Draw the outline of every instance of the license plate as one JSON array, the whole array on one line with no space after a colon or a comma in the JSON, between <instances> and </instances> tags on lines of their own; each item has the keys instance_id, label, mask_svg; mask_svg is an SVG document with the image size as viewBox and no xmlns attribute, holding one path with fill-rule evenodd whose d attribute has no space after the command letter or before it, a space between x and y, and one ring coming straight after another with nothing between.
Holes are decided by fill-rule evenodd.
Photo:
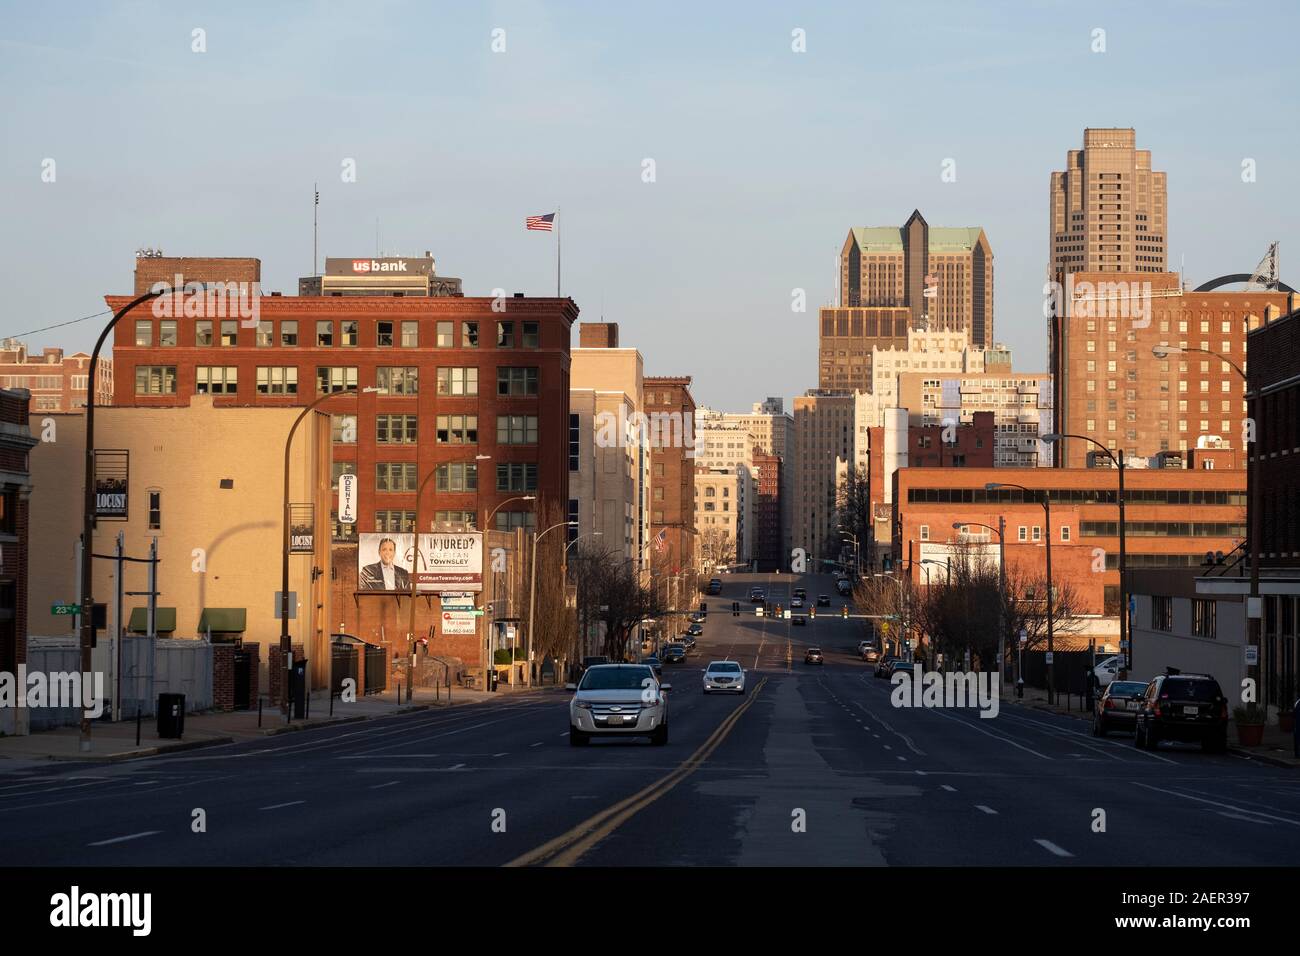
<instances>
[{"instance_id":1,"label":"license plate","mask_svg":"<svg viewBox=\"0 0 1300 956\"><path fill-rule=\"evenodd\" d=\"M1184 715L1189 716L1198 716L1200 711L1199 706L1184 706L1183 711Z\"/></svg>"},{"instance_id":2,"label":"license plate","mask_svg":"<svg viewBox=\"0 0 1300 956\"><path fill-rule=\"evenodd\" d=\"M606 718L609 725L621 725L624 720L624 716L613 715Z\"/></svg>"},{"instance_id":3,"label":"license plate","mask_svg":"<svg viewBox=\"0 0 1300 956\"><path fill-rule=\"evenodd\" d=\"M1126 705L1126 710L1132 711L1136 711L1140 709L1140 702L1136 701L1129 701Z\"/></svg>"}]
</instances>

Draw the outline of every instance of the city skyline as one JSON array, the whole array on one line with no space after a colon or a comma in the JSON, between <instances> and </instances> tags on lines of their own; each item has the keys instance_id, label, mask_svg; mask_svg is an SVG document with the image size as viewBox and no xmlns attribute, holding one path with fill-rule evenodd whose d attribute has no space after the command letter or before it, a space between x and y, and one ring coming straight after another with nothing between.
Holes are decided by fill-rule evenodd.
<instances>
[{"instance_id":1,"label":"city skyline","mask_svg":"<svg viewBox=\"0 0 1300 956\"><path fill-rule=\"evenodd\" d=\"M902 222L914 207L938 224L984 227L996 254L994 338L1015 350L1018 370L1047 370L1043 289L1049 257L1050 177L1089 126L1131 127L1169 181L1168 264L1193 286L1227 272L1249 272L1300 207L1281 172L1298 135L1280 117L1285 29L1251 37L1250 56L1232 56L1230 11L1201 7L1189 23L1143 8L1107 24L1122 8L977 12L951 5L943 18L903 9L804 13L773 4L749 9L742 23L710 10L645 24L625 11L555 11L538 7L432 14L394 3L376 20L410 22L381 62L365 43L374 28L326 11L306 24L276 11L94 14L65 25L40 12L12 22L0 76L23 94L6 114L3 201L26 228L0 239L12 299L5 334L20 334L102 311L102 294L127 289L123 259L138 246L160 246L169 255L261 257L264 289L292 293L311 262L312 189L321 191L320 257L432 251L440 273L462 277L467 294L552 294L555 238L524 231L523 217L561 209L565 291L587 319L619 321L659 373L690 374L703 363L675 346L687 333L703 350L727 349L730 360L696 388L701 404L741 411L759 397L747 384L757 374L788 401L817 382L816 311L834 295L836 253L845 231L856 224ZM864 89L906 75L910 99L864 98L861 122L818 105L845 86ZM27 336L28 346L89 350L89 322ZM147 130L164 122L186 132L159 149L156 135L136 133L108 103L134 102ZM953 83L999 108L995 116L936 108ZM1159 97L1135 98L1131 86L1162 70L1184 76ZM1229 75L1182 72L1185 61L1228 56L1237 64ZM1232 136L1207 140L1194 127L1226 114L1235 117ZM907 50L923 39L931 66L915 67ZM720 257L715 250L739 235L747 253ZM341 182L341 163L356 160L356 182ZM805 290L807 312L790 311L795 289ZM434 57L422 55L431 34L445 38ZM75 130L56 122L71 109L82 118ZM191 52L196 28L204 31L205 53ZM42 182L45 160L54 160L55 182ZM491 51L496 29L504 30L504 53ZM643 182L645 159L654 159L655 181ZM1246 161L1254 162L1255 182L1242 181Z\"/></svg>"}]
</instances>

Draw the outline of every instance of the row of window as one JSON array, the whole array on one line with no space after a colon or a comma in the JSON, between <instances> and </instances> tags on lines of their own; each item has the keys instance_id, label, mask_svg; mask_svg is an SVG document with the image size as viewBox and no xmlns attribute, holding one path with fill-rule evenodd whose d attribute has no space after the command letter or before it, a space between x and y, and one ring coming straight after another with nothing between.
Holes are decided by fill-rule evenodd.
<instances>
[{"instance_id":1,"label":"row of window","mask_svg":"<svg viewBox=\"0 0 1300 956\"><path fill-rule=\"evenodd\" d=\"M240 319L220 320L197 319L193 327L193 345L199 347L237 347ZM391 347L416 348L420 346L420 321L379 321L374 322L374 347ZM315 322L315 347L356 347L360 345L360 322L353 320L320 320ZM135 323L135 346L146 348L157 347L178 347L178 321L174 319L159 319L156 329L154 319L141 319ZM286 319L278 321L279 333L277 337L274 321L259 320L254 337L256 347L298 347L300 343L299 321ZM520 321L517 337L515 321L497 321L496 326L496 348L539 348L539 323L535 321ZM435 325L434 346L438 348L456 348L455 321L437 321ZM479 321L462 321L459 347L478 348L480 344Z\"/></svg>"},{"instance_id":2,"label":"row of window","mask_svg":"<svg viewBox=\"0 0 1300 956\"><path fill-rule=\"evenodd\" d=\"M375 466L375 490L379 492L414 492L418 490L417 464L413 462L378 462ZM478 464L474 462L447 462L435 466L434 481L436 490L442 492L473 492L478 490ZM498 492L535 492L538 487L538 464L531 462L512 462L496 464L495 485ZM339 476L343 474L356 474L355 462L334 462L332 469L333 486L337 488Z\"/></svg>"},{"instance_id":3,"label":"row of window","mask_svg":"<svg viewBox=\"0 0 1300 956\"><path fill-rule=\"evenodd\" d=\"M1018 489L948 488L910 488L908 492L908 503L1039 503L1045 493L1053 504L1117 504L1118 496L1116 489L1051 489L1033 492L1029 497ZM1245 507L1246 502L1245 492L1178 489L1129 489L1125 490L1125 503L1181 505L1212 505Z\"/></svg>"},{"instance_id":4,"label":"row of window","mask_svg":"<svg viewBox=\"0 0 1300 956\"><path fill-rule=\"evenodd\" d=\"M380 395L405 396L418 394L419 368L410 366L396 367L382 366L376 368L375 385ZM475 396L479 394L479 368L471 367L437 367L437 395L442 396ZM258 366L256 370L256 392L262 395L298 395L298 368L294 366ZM195 388L198 394L235 395L238 390L238 366L197 366ZM538 392L538 369L534 367L497 367L497 396L536 396ZM136 367L136 395L177 394L176 366L146 366ZM316 371L316 393L323 394L358 388L358 366L346 367L318 367Z\"/></svg>"},{"instance_id":5,"label":"row of window","mask_svg":"<svg viewBox=\"0 0 1300 956\"><path fill-rule=\"evenodd\" d=\"M1127 537L1229 537L1240 538L1245 536L1245 523L1227 522L1179 522L1159 521L1139 522L1128 521L1124 524ZM1117 536L1119 528L1118 521L1082 521L1080 531L1082 536Z\"/></svg>"},{"instance_id":6,"label":"row of window","mask_svg":"<svg viewBox=\"0 0 1300 956\"><path fill-rule=\"evenodd\" d=\"M381 510L375 512L375 532L413 533L415 529L416 514L411 510ZM530 532L535 526L535 517L532 511L496 511L493 523L497 531L511 531L520 527ZM472 511L456 510L438 510L432 514L432 521L439 525L463 526L472 530L478 528L476 512ZM358 539L359 527L358 523L344 524L337 521L337 514L332 514L333 523L332 538L334 542L354 542Z\"/></svg>"}]
</instances>

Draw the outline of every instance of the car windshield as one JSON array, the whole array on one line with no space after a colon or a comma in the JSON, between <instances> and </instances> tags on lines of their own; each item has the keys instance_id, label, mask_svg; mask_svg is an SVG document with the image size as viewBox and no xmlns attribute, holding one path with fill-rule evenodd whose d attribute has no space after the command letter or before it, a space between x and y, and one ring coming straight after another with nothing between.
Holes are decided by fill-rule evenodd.
<instances>
[{"instance_id":1,"label":"car windshield","mask_svg":"<svg viewBox=\"0 0 1300 956\"><path fill-rule=\"evenodd\" d=\"M579 690L639 690L644 686L643 681L648 679L653 680L653 674L647 666L602 666L593 668L587 672L579 686Z\"/></svg>"},{"instance_id":2,"label":"car windshield","mask_svg":"<svg viewBox=\"0 0 1300 956\"><path fill-rule=\"evenodd\" d=\"M1171 679L1166 681L1162 689L1162 696L1167 696L1172 699L1179 699L1205 701L1215 700L1222 695L1218 683L1211 680Z\"/></svg>"},{"instance_id":3,"label":"car windshield","mask_svg":"<svg viewBox=\"0 0 1300 956\"><path fill-rule=\"evenodd\" d=\"M739 664L734 662L715 662L709 665L709 671L717 673L738 673L741 669Z\"/></svg>"},{"instance_id":4,"label":"car windshield","mask_svg":"<svg viewBox=\"0 0 1300 956\"><path fill-rule=\"evenodd\" d=\"M1108 691L1111 696L1138 696L1144 693L1146 685L1140 682L1122 681L1114 681L1109 686Z\"/></svg>"},{"instance_id":5,"label":"car windshield","mask_svg":"<svg viewBox=\"0 0 1300 956\"><path fill-rule=\"evenodd\" d=\"M815 654L820 654L821 652L820 648L815 647L811 647L808 649L808 653Z\"/></svg>"}]
</instances>

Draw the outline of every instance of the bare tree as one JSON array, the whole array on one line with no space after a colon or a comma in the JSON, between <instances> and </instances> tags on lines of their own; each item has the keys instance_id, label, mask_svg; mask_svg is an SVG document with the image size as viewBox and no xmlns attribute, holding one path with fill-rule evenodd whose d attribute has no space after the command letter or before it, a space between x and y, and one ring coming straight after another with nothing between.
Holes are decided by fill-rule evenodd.
<instances>
[{"instance_id":1,"label":"bare tree","mask_svg":"<svg viewBox=\"0 0 1300 956\"><path fill-rule=\"evenodd\" d=\"M906 639L908 631L915 622L921 599L908 577L879 577L870 575L858 581L853 592L853 604L862 612L872 616L865 626L867 640L878 634L882 639L882 651L890 649L885 644L893 644L895 650L901 649L901 642Z\"/></svg>"},{"instance_id":2,"label":"bare tree","mask_svg":"<svg viewBox=\"0 0 1300 956\"><path fill-rule=\"evenodd\" d=\"M707 526L699 533L699 538L702 557L705 564L717 567L736 562L736 537L723 526Z\"/></svg>"},{"instance_id":3,"label":"bare tree","mask_svg":"<svg viewBox=\"0 0 1300 956\"><path fill-rule=\"evenodd\" d=\"M589 549L577 559L575 570L579 580L580 608L585 621L603 626L603 652L614 661L629 658L629 646L637 628L644 620L661 616L667 611L654 589L642 585L633 564L622 552L615 549Z\"/></svg>"},{"instance_id":4,"label":"bare tree","mask_svg":"<svg viewBox=\"0 0 1300 956\"><path fill-rule=\"evenodd\" d=\"M836 494L836 520L840 530L848 532L857 538L859 554L864 566L874 567L874 530L869 470L864 466L849 469L839 483Z\"/></svg>"}]
</instances>

